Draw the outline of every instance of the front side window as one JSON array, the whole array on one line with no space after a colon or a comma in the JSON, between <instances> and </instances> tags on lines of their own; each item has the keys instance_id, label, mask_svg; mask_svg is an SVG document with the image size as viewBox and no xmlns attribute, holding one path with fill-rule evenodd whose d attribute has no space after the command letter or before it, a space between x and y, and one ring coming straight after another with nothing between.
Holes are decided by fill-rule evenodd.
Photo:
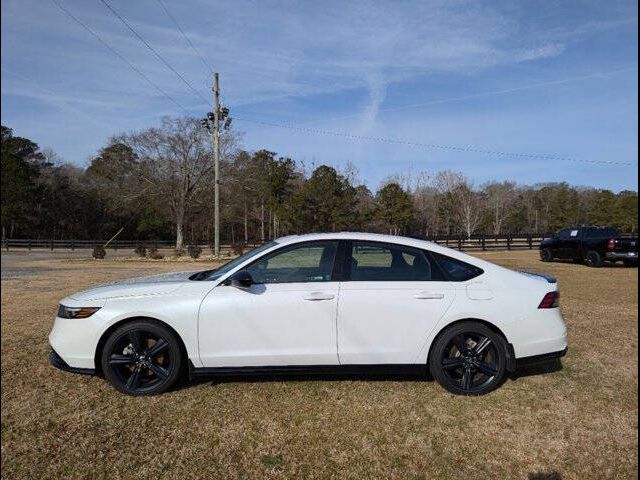
<instances>
[{"instance_id":1,"label":"front side window","mask_svg":"<svg viewBox=\"0 0 640 480\"><path fill-rule=\"evenodd\" d=\"M198 272L190 277L190 280L197 280L202 281L206 280L210 281L219 279L219 278L246 261L277 245L277 242L271 241L251 250L244 254L234 259L217 269Z\"/></svg>"},{"instance_id":2,"label":"front side window","mask_svg":"<svg viewBox=\"0 0 640 480\"><path fill-rule=\"evenodd\" d=\"M312 282L323 282L330 281L338 245L338 241L324 241L320 242L312 242L290 246L269 254L250 265L246 269L251 275L255 283L289 283Z\"/></svg>"},{"instance_id":3,"label":"front side window","mask_svg":"<svg viewBox=\"0 0 640 480\"><path fill-rule=\"evenodd\" d=\"M571 238L571 230L569 229L563 229L558 232L558 238L562 239L566 239Z\"/></svg>"},{"instance_id":4,"label":"front side window","mask_svg":"<svg viewBox=\"0 0 640 480\"><path fill-rule=\"evenodd\" d=\"M458 281L456 282L467 281L480 275L485 272L480 268L462 261L443 255L431 251L431 254L437 262L440 267L452 281Z\"/></svg>"},{"instance_id":5,"label":"front side window","mask_svg":"<svg viewBox=\"0 0 640 480\"><path fill-rule=\"evenodd\" d=\"M371 242L353 241L350 262L351 281L423 281L438 280L438 271L433 269L425 253L418 249L399 245Z\"/></svg>"}]
</instances>

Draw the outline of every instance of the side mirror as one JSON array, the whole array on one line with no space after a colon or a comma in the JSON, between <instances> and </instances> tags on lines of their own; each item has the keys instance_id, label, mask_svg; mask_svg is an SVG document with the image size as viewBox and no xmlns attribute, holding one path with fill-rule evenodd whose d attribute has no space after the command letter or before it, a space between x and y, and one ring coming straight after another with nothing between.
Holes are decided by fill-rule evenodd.
<instances>
[{"instance_id":1,"label":"side mirror","mask_svg":"<svg viewBox=\"0 0 640 480\"><path fill-rule=\"evenodd\" d=\"M229 285L238 288L248 288L254 283L251 274L245 270L241 270L232 275L225 283L225 285Z\"/></svg>"}]
</instances>

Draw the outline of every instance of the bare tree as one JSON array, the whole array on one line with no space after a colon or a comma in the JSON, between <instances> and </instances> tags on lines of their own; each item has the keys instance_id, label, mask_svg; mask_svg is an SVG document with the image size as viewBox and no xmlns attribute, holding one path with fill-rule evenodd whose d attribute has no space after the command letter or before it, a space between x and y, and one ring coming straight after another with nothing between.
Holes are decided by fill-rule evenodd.
<instances>
[{"instance_id":1,"label":"bare tree","mask_svg":"<svg viewBox=\"0 0 640 480\"><path fill-rule=\"evenodd\" d=\"M463 231L469 239L474 232L475 232L480 222L483 209L482 199L478 193L474 191L470 183L467 182L459 184L452 193L455 200L455 207L460 219Z\"/></svg>"},{"instance_id":2,"label":"bare tree","mask_svg":"<svg viewBox=\"0 0 640 480\"><path fill-rule=\"evenodd\" d=\"M438 172L433 182L436 189L446 200L440 210L441 214L453 214L461 230L466 234L469 239L479 226L484 206L481 196L474 190L473 185L462 173L449 171Z\"/></svg>"},{"instance_id":3,"label":"bare tree","mask_svg":"<svg viewBox=\"0 0 640 480\"><path fill-rule=\"evenodd\" d=\"M207 133L195 118L163 118L161 127L148 129L134 134L121 137L122 143L130 146L138 160L140 176L153 192L163 196L169 206L176 231L176 249L182 249L184 242L183 228L186 214L189 208L193 206L201 193L210 187L213 180L214 163L212 159L210 139ZM223 138L223 152L228 154L234 142L233 136L226 134Z\"/></svg>"},{"instance_id":4,"label":"bare tree","mask_svg":"<svg viewBox=\"0 0 640 480\"><path fill-rule=\"evenodd\" d=\"M506 181L504 182L491 182L484 185L482 190L486 199L486 203L491 215L491 224L493 235L499 235L502 233L505 222L510 212L510 208L513 204L516 198L515 183Z\"/></svg>"}]
</instances>

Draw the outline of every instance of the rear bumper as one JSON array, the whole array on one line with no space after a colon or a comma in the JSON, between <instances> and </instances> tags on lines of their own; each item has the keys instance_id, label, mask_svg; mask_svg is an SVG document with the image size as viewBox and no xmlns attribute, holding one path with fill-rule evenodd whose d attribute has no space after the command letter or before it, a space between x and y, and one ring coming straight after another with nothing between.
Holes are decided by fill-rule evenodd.
<instances>
[{"instance_id":1,"label":"rear bumper","mask_svg":"<svg viewBox=\"0 0 640 480\"><path fill-rule=\"evenodd\" d=\"M606 252L605 258L609 260L627 260L638 261L638 254L635 252Z\"/></svg>"},{"instance_id":2,"label":"rear bumper","mask_svg":"<svg viewBox=\"0 0 640 480\"><path fill-rule=\"evenodd\" d=\"M52 366L59 369L64 371L73 373L93 375L97 372L92 368L79 368L70 366L52 349L49 355L49 360Z\"/></svg>"},{"instance_id":3,"label":"rear bumper","mask_svg":"<svg viewBox=\"0 0 640 480\"><path fill-rule=\"evenodd\" d=\"M526 357L516 359L516 368L517 368L529 365L543 363L555 359L560 358L565 356L568 351L568 347L565 347L563 350L559 351Z\"/></svg>"}]
</instances>

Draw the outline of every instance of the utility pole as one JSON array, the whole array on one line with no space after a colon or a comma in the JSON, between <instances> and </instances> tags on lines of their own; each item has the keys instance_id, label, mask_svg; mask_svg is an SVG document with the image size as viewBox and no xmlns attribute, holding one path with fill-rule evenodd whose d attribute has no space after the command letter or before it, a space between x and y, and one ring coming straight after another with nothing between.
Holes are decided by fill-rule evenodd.
<instances>
[{"instance_id":1,"label":"utility pole","mask_svg":"<svg viewBox=\"0 0 640 480\"><path fill-rule=\"evenodd\" d=\"M213 87L214 97L214 142L215 146L214 175L214 257L220 257L220 209L219 193L220 185L219 174L220 152L220 109L219 96L220 92L219 85L219 74L214 72L214 83Z\"/></svg>"},{"instance_id":2,"label":"utility pole","mask_svg":"<svg viewBox=\"0 0 640 480\"><path fill-rule=\"evenodd\" d=\"M214 252L214 256L219 257L220 253L220 201L219 197L220 189L220 137L221 131L220 122L224 121L223 129L228 130L233 119L229 116L229 108L220 106L220 100L219 73L214 73L212 90L214 94L214 112L208 112L205 118L200 121L201 125L213 136L214 144Z\"/></svg>"}]
</instances>

